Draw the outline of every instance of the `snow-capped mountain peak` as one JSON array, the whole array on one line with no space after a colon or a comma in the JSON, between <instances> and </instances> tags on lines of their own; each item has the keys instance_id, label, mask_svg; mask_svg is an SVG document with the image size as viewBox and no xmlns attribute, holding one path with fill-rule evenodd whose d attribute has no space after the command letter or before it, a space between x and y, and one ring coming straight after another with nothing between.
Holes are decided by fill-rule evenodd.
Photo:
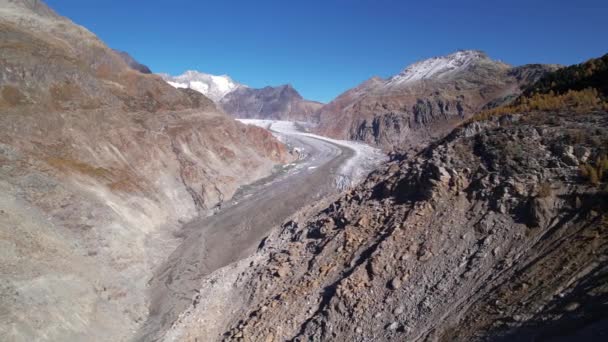
<instances>
[{"instance_id":1,"label":"snow-capped mountain peak","mask_svg":"<svg viewBox=\"0 0 608 342\"><path fill-rule=\"evenodd\" d=\"M487 55L481 51L471 50L463 50L444 56L431 58L417 62L409 66L400 73L389 79L388 85L400 85L424 79L435 78L440 78L465 68L474 62L484 59L488 59Z\"/></svg>"},{"instance_id":2,"label":"snow-capped mountain peak","mask_svg":"<svg viewBox=\"0 0 608 342\"><path fill-rule=\"evenodd\" d=\"M217 75L207 74L193 70L189 70L178 76L173 76L165 74L160 74L160 76L172 86L178 88L189 88L197 91L208 97L215 102L219 102L225 95L244 85L234 81L227 75Z\"/></svg>"}]
</instances>

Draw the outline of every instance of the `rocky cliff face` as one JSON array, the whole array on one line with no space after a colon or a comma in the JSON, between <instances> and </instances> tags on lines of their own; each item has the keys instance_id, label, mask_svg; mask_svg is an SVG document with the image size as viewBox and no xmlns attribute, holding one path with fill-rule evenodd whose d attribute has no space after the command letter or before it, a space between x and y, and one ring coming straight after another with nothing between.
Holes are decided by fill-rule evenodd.
<instances>
[{"instance_id":1,"label":"rocky cliff face","mask_svg":"<svg viewBox=\"0 0 608 342\"><path fill-rule=\"evenodd\" d=\"M175 89L158 77L133 70L120 55L107 47L89 31L56 14L39 0L0 0L0 169L0 307L0 340L10 341L55 340L125 340L148 315L144 292L153 267L177 245L176 233L182 223L216 206L233 194L238 186L269 174L274 165L289 159L286 149L265 130L240 124L216 109L212 101L197 92Z\"/></svg>"},{"instance_id":2,"label":"rocky cliff face","mask_svg":"<svg viewBox=\"0 0 608 342\"><path fill-rule=\"evenodd\" d=\"M419 146L444 135L465 119L482 108L506 103L521 93L521 87L535 81L547 71L555 69L555 66L532 65L517 67L512 67L504 63L490 59L487 55L478 51L459 51L451 55L433 58L413 64L397 75L385 80L377 77L371 79L341 95L321 109L319 113L320 124L319 133L344 139L359 140L378 145L387 150L402 149Z\"/></svg>"},{"instance_id":3,"label":"rocky cliff face","mask_svg":"<svg viewBox=\"0 0 608 342\"><path fill-rule=\"evenodd\" d=\"M402 156L371 175L365 183L336 199L295 217L266 239L255 256L218 272L202 283L201 291L193 298L193 305L166 336L166 340L345 341L394 340L429 341L543 340L555 338L596 340L606 333L607 317L608 199L604 184L594 186L581 176L578 165L589 162L605 151L608 137L608 112L594 112L575 115L570 112L514 115L466 125L416 155Z\"/></svg>"},{"instance_id":4,"label":"rocky cliff face","mask_svg":"<svg viewBox=\"0 0 608 342\"><path fill-rule=\"evenodd\" d=\"M271 119L313 122L317 121L316 111L323 105L320 103L303 99L301 95L290 85L284 85L276 87L267 87L259 89L241 87L226 95L220 102L221 107L228 113L239 118Z\"/></svg>"}]
</instances>

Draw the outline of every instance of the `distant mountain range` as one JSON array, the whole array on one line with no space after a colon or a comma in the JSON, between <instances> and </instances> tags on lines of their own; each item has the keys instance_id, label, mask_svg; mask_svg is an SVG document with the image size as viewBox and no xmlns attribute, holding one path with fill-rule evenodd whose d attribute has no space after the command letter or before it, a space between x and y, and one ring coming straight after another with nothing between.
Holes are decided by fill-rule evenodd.
<instances>
[{"instance_id":1,"label":"distant mountain range","mask_svg":"<svg viewBox=\"0 0 608 342\"><path fill-rule=\"evenodd\" d=\"M240 118L283 119L318 123L317 132L335 138L363 141L389 150L414 148L443 135L480 110L505 104L519 96L524 88L532 84L548 72L556 70L560 66L533 64L515 67L488 57L484 52L475 50L461 50L445 56L434 57L414 63L399 73L386 79L374 77L347 91L326 105L305 99L290 85L257 89L251 88L234 81L227 75L217 76L194 71L189 71L179 76L160 75L170 84L178 88L190 88L198 91L210 98L227 113Z\"/></svg>"},{"instance_id":2,"label":"distant mountain range","mask_svg":"<svg viewBox=\"0 0 608 342\"><path fill-rule=\"evenodd\" d=\"M176 88L190 88L203 94L215 102L227 113L235 117L242 118L274 119L304 121L317 121L316 113L322 107L321 103L304 99L291 85L282 85L274 87L269 86L257 89L249 87L235 81L227 75L214 75L190 70L178 76L173 76L166 74L159 74L163 79Z\"/></svg>"},{"instance_id":3,"label":"distant mountain range","mask_svg":"<svg viewBox=\"0 0 608 342\"><path fill-rule=\"evenodd\" d=\"M239 83L226 75L213 75L195 71L188 71L179 76L161 75L168 83L177 88L191 88L210 98L227 113L235 117L305 121L318 123L317 133L342 139L358 140L379 146L386 150L394 150L414 148L443 135L480 110L508 103L519 96L521 92L548 72L558 69L557 65L533 64L515 67L489 57L483 51L471 50L461 50L448 55L426 59L408 66L399 73L386 79L374 77L347 91L326 105L305 99L290 85L255 89Z\"/></svg>"}]
</instances>

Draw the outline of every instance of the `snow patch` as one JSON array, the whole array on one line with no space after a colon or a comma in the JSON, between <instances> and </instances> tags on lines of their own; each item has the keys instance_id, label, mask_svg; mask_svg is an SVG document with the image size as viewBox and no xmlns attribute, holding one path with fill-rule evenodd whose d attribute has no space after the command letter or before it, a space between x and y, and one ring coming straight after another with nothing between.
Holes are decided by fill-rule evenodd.
<instances>
[{"instance_id":1,"label":"snow patch","mask_svg":"<svg viewBox=\"0 0 608 342\"><path fill-rule=\"evenodd\" d=\"M227 93L235 89L235 83L230 79L226 76L220 76L210 75L212 81L220 92Z\"/></svg>"},{"instance_id":2,"label":"snow patch","mask_svg":"<svg viewBox=\"0 0 608 342\"><path fill-rule=\"evenodd\" d=\"M176 88L189 88L189 85L185 83L173 82L169 81L166 83L168 83L172 86Z\"/></svg>"},{"instance_id":3,"label":"snow patch","mask_svg":"<svg viewBox=\"0 0 608 342\"><path fill-rule=\"evenodd\" d=\"M210 93L210 86L209 84L198 81L191 81L189 85L190 88L197 91L207 95Z\"/></svg>"},{"instance_id":4,"label":"snow patch","mask_svg":"<svg viewBox=\"0 0 608 342\"><path fill-rule=\"evenodd\" d=\"M176 88L189 88L198 91L217 103L227 94L244 85L234 81L228 75L213 75L190 70L178 76L173 76L165 74L159 74L166 82Z\"/></svg>"},{"instance_id":5,"label":"snow patch","mask_svg":"<svg viewBox=\"0 0 608 342\"><path fill-rule=\"evenodd\" d=\"M445 56L431 58L413 64L409 66L399 74L390 78L386 86L391 86L405 84L423 79L440 78L461 70L465 68L474 62L488 57L483 52L468 50L466 51L458 51L452 54Z\"/></svg>"}]
</instances>

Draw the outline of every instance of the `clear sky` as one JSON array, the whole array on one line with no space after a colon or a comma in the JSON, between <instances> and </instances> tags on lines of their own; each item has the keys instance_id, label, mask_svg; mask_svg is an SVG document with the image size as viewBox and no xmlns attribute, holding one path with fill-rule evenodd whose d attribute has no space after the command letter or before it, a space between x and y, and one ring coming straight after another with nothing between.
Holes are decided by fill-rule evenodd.
<instances>
[{"instance_id":1,"label":"clear sky","mask_svg":"<svg viewBox=\"0 0 608 342\"><path fill-rule=\"evenodd\" d=\"M531 63L573 64L608 53L608 0L530 0L486 1L460 0L445 1L365 0L217 0L213 1L195 0L149 1L135 0L47 0L48 4L61 14L90 29L110 46L128 52L155 72L178 74L190 69L216 74L228 74L235 80L253 87L290 83L306 98L325 102L374 75L385 77L395 74L412 62L429 57L447 54L459 49L477 49L485 51L491 57L516 65Z\"/></svg>"}]
</instances>

